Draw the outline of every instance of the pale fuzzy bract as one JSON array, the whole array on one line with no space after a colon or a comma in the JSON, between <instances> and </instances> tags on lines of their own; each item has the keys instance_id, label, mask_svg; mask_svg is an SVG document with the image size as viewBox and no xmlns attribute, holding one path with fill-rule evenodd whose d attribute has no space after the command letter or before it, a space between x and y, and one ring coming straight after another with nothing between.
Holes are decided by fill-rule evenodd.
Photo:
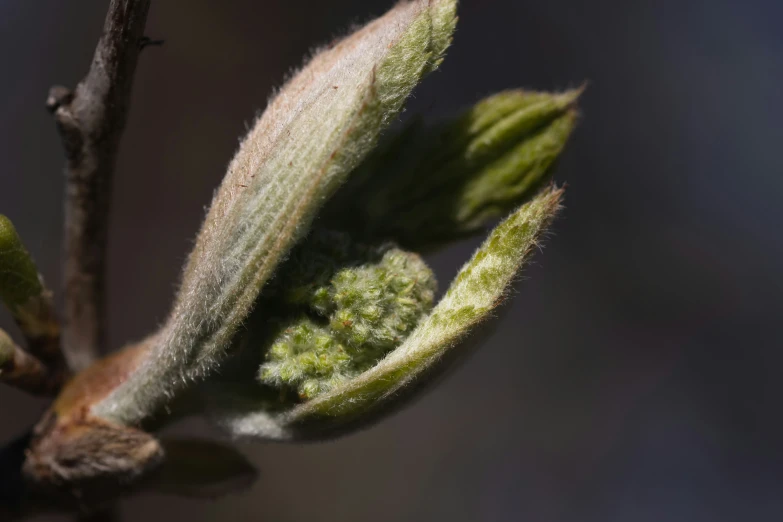
<instances>
[{"instance_id":1,"label":"pale fuzzy bract","mask_svg":"<svg viewBox=\"0 0 783 522\"><path fill-rule=\"evenodd\" d=\"M401 4L347 38L320 53L283 87L242 143L211 206L186 267L173 311L163 328L157 346L139 370L92 410L96 415L115 422L134 425L153 414L188 383L215 370L263 286L289 250L308 229L316 212L376 144L379 134L398 114L406 98L423 76L439 64L456 24L456 0L418 0Z\"/></svg>"}]
</instances>

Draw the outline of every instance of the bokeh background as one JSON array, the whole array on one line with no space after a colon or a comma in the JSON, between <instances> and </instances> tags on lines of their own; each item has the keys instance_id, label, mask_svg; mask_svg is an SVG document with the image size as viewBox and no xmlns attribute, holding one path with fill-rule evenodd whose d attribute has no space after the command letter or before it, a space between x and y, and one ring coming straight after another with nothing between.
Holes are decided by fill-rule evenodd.
<instances>
[{"instance_id":1,"label":"bokeh background","mask_svg":"<svg viewBox=\"0 0 783 522\"><path fill-rule=\"evenodd\" d=\"M606 521L783 520L783 355L781 334L783 141L783 2L758 0L579 1L463 0L455 43L442 69L418 90L406 113L446 114L505 87L561 89L591 82L582 102L583 118L555 178L568 183L567 207L543 253L536 256L505 319L488 343L423 400L370 430L335 442L308 446L242 445L262 474L252 490L217 501L146 496L123 503L124 520L253 521ZM164 47L145 50L138 70L129 121L117 169L111 226L109 315L112 347L140 338L165 319L182 264L210 198L242 134L273 89L310 48L387 9L393 0L189 0L154 0L146 34L166 40ZM60 283L62 164L60 144L44 102L50 84L74 85L87 69L105 15L106 1L0 0L0 211L13 219L52 287ZM4 387L0 392L0 439L10 439L34 422L45 405ZM429 259L445 283L477 244L478 239L455 246ZM191 422L178 431L204 431L203 425ZM4 314L0 326L14 330Z\"/></svg>"}]
</instances>

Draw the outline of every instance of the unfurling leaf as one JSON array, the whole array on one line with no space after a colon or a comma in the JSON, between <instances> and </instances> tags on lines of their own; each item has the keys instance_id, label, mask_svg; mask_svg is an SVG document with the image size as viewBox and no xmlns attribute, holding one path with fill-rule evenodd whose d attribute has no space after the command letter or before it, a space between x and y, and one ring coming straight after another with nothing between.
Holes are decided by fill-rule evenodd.
<instances>
[{"instance_id":1,"label":"unfurling leaf","mask_svg":"<svg viewBox=\"0 0 783 522\"><path fill-rule=\"evenodd\" d=\"M426 128L416 121L374 152L325 209L325 220L329 226L348 231L358 238L391 239L408 248L429 248L477 232L531 198L546 181L572 130L576 119L575 102L582 90L570 91L559 94L515 90L496 94L480 102L462 115Z\"/></svg>"},{"instance_id":2,"label":"unfurling leaf","mask_svg":"<svg viewBox=\"0 0 783 522\"><path fill-rule=\"evenodd\" d=\"M234 435L282 440L319 438L347 432L369 422L390 411L390 407L411 396L418 386L426 381L425 377L442 369L473 329L490 318L494 310L503 300L526 260L559 207L561 190L548 189L520 208L498 226L459 273L444 297L402 344L369 370L304 403L282 410L270 409L268 399L254 399L247 389L230 389L211 397L216 421Z\"/></svg>"},{"instance_id":3,"label":"unfurling leaf","mask_svg":"<svg viewBox=\"0 0 783 522\"><path fill-rule=\"evenodd\" d=\"M380 133L398 114L405 100L424 74L436 67L450 41L455 23L456 0L418 0L400 5L331 48L321 51L281 90L241 144L215 197L184 272L182 284L171 314L148 361L93 412L116 422L136 424L161 407L188 382L212 372L225 354L238 327L246 317L263 286L294 244L306 233L316 212L374 147Z\"/></svg>"}]
</instances>

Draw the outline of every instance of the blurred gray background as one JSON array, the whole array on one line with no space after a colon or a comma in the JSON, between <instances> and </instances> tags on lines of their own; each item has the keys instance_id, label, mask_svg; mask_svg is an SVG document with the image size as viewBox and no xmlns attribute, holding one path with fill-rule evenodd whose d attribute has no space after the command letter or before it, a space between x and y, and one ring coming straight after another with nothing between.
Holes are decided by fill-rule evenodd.
<instances>
[{"instance_id":1,"label":"blurred gray background","mask_svg":"<svg viewBox=\"0 0 783 522\"><path fill-rule=\"evenodd\" d=\"M783 352L781 348L781 277L783 213L779 205L783 175L783 3L777 1L463 0L455 43L442 69L418 90L406 113L446 114L505 87L560 89L591 82L582 102L583 118L555 177L568 185L566 209L543 253L537 255L504 322L486 345L423 400L368 431L334 442L311 446L242 445L262 473L253 490L217 501L144 497L123 503L125 520L252 521L606 521L783 520ZM112 347L144 336L165 318L181 266L211 196L241 136L274 87L313 45L326 42L349 26L383 12L393 0L190 0L154 0L146 34L167 42L143 52L117 172L111 225L110 328ZM52 287L60 282L62 159L60 144L44 102L50 84L74 85L87 69L105 15L106 1L0 0L0 211L13 219ZM34 422L45 405L4 387L0 392L0 439L10 439ZM477 245L478 239L455 246L430 259L444 284ZM0 316L0 326L12 329L7 315Z\"/></svg>"}]
</instances>

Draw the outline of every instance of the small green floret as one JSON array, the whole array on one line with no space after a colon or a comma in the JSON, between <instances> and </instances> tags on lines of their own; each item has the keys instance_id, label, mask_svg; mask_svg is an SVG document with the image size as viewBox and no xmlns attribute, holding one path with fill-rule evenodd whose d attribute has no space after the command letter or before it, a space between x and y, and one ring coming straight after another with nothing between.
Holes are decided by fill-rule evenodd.
<instances>
[{"instance_id":1,"label":"small green floret","mask_svg":"<svg viewBox=\"0 0 783 522\"><path fill-rule=\"evenodd\" d=\"M432 307L436 286L435 277L419 256L401 250L390 244L374 247L352 244L344 234L321 232L315 234L293 253L270 289L271 299L279 305L268 308L290 311L276 321L279 326L259 372L259 379L262 383L276 387L295 389L301 399L309 399L370 368L405 339Z\"/></svg>"}]
</instances>

